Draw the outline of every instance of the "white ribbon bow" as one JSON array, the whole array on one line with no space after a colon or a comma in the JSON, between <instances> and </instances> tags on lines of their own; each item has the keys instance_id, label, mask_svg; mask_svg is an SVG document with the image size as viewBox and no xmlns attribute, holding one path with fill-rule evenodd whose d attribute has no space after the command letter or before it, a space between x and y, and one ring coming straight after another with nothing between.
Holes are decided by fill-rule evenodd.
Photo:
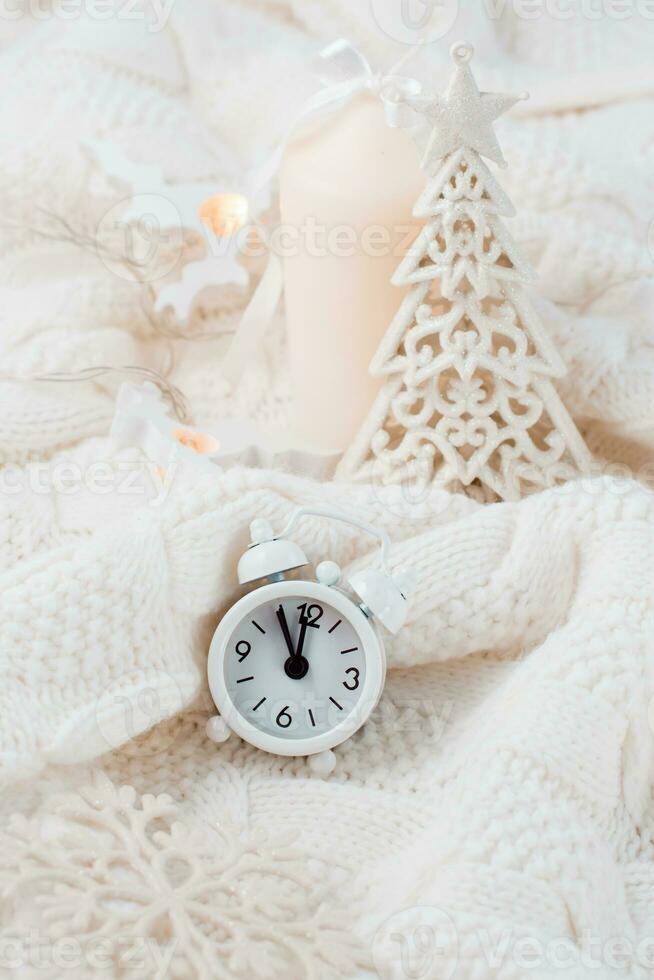
<instances>
[{"instance_id":1,"label":"white ribbon bow","mask_svg":"<svg viewBox=\"0 0 654 980\"><path fill-rule=\"evenodd\" d=\"M404 101L422 94L422 84L415 79L398 74L401 67L414 52L411 48L388 73L375 73L364 55L346 39L338 39L323 49L315 60L315 73L323 85L322 89L308 99L297 115L286 135L267 162L254 177L251 196L256 214L258 199L268 191L270 183L278 173L284 153L290 142L311 122L342 107L358 94L366 91L380 98L383 104L387 123L391 128L410 128L420 122L420 116ZM224 375L233 383L241 376L248 358L256 348L277 307L284 286L279 256L271 253L268 267L242 317L222 366Z\"/></svg>"},{"instance_id":2,"label":"white ribbon bow","mask_svg":"<svg viewBox=\"0 0 654 980\"><path fill-rule=\"evenodd\" d=\"M380 98L384 106L386 121L391 128L408 128L420 121L414 110L402 101L408 96L414 97L422 93L422 84L415 79L397 74L398 69L406 59L406 54L388 74L374 73L368 61L361 51L350 42L341 38L326 46L314 60L314 73L323 85L322 89L309 98L299 111L286 136L254 179L254 198L278 173L283 155L288 145L307 124L318 119L326 112L332 112L342 107L355 96L366 91Z\"/></svg>"},{"instance_id":3,"label":"white ribbon bow","mask_svg":"<svg viewBox=\"0 0 654 980\"><path fill-rule=\"evenodd\" d=\"M421 94L422 86L416 79L396 74L407 56L395 65L388 74L375 74L365 56L349 42L339 38L321 51L315 63L315 72L326 88L314 98L320 98L328 104L334 101L340 102L363 90L367 90L380 97L384 105L387 123L391 128L405 128L416 124L415 111L401 101L406 97L414 97Z\"/></svg>"}]
</instances>

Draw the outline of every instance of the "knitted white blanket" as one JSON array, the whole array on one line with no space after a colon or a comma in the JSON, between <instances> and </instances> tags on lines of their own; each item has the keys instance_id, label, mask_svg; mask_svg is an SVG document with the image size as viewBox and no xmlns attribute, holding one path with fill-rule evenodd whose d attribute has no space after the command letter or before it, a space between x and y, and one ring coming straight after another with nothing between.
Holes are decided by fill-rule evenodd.
<instances>
[{"instance_id":1,"label":"knitted white blanket","mask_svg":"<svg viewBox=\"0 0 654 980\"><path fill-rule=\"evenodd\" d=\"M182 470L160 508L131 491L133 454L113 454L106 436L116 390L112 378L81 385L0 383L0 572L0 976L295 978L647 978L654 969L654 293L648 235L654 212L654 24L635 3L631 18L519 18L508 3L494 20L462 3L456 31L433 49L434 66L446 63L448 42L466 34L478 43L480 83L534 89L539 113L506 120L499 134L510 166L503 179L520 215L511 228L540 272L543 314L571 370L559 389L598 460L596 477L513 504L486 506L438 492L411 509L391 490L318 484L301 476L237 468L210 475ZM252 157L277 138L310 82L309 55L323 41L349 35L377 62L394 57L396 47L375 29L369 6L345 0L177 1L162 28L124 16L2 20L0 133L2 373L72 371L96 364L143 364L169 374L187 396L194 421L205 429L227 414L280 418L286 409L280 322L234 395L216 376L223 340L179 340L153 316L151 289L123 278L88 245L99 219L117 198L80 143L90 137L113 139L135 158L160 163L169 179L208 179L235 188ZM386 528L395 542L394 563L417 562L420 578L407 629L388 645L390 673L382 703L365 729L338 750L336 771L324 782L312 776L304 760L270 758L235 739L217 748L203 734L210 707L205 680L206 650L219 613L236 597L235 564L254 515L280 525L298 503L345 507ZM312 560L330 557L346 567L368 558L371 544L358 532L306 520L297 535ZM232 328L239 312L225 303L205 310L191 326L195 334Z\"/></svg>"}]
</instances>

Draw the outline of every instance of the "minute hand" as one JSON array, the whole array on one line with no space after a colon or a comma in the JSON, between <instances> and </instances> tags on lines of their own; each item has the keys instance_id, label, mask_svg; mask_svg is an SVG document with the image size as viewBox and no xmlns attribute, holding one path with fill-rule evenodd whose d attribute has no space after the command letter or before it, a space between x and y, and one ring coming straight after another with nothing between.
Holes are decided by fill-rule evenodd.
<instances>
[{"instance_id":1,"label":"minute hand","mask_svg":"<svg viewBox=\"0 0 654 980\"><path fill-rule=\"evenodd\" d=\"M296 656L288 625L282 605L280 604L279 608L277 609L276 614L278 620L285 640L290 657L293 658Z\"/></svg>"}]
</instances>

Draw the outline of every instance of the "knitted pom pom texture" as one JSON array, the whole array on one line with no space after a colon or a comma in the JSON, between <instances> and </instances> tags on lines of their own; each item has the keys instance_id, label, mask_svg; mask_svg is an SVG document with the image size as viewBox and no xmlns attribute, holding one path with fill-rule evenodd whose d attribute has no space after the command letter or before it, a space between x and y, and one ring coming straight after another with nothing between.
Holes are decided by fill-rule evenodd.
<instances>
[{"instance_id":1,"label":"knitted pom pom texture","mask_svg":"<svg viewBox=\"0 0 654 980\"><path fill-rule=\"evenodd\" d=\"M279 138L310 80L309 61L317 41L349 33L377 57L395 54L357 5L341 2L177 2L163 31L130 19L7 24L0 32L1 103L0 383L0 977L349 978L643 978L651 977L654 928L654 572L652 264L647 231L654 214L654 112L645 86L634 99L632 67L644 67L646 24L606 36L595 23L574 21L563 53L558 22L514 20L509 4L490 33L462 6L473 42L485 35L492 50L477 52L480 85L512 90L540 80L542 101L557 94L553 83L569 71L568 98L586 106L586 82L610 54L617 74L592 111L506 118L500 138L510 167L502 178L520 216L510 229L539 273L538 309L569 370L558 391L595 456L596 475L515 503L488 505L437 490L413 501L391 486L319 484L305 476L240 468L215 472L181 467L160 505L153 506L154 473L134 451L113 452L106 437L117 385L110 375L85 384L19 384L5 375L79 370L92 364L140 364L170 374L200 429L232 414L282 422L287 411L281 319L233 393L215 369L228 331L238 319L238 303L213 301L197 313L186 342L152 314L157 282L130 279L93 241L99 221L121 199L83 148L83 138L113 139L136 159L160 164L170 180L215 180L218 188L236 187L264 141ZM234 738L216 747L203 732L212 708L205 680L206 652L219 615L239 596L234 571L254 516L281 526L299 504L346 509L387 529L394 542L393 564L414 563L420 576L406 629L388 642L389 674L382 702L366 727L336 751L336 769L325 781L314 777L305 760L269 757ZM312 562L332 558L348 572L375 556L361 532L307 518L296 535ZM434 73L447 61L446 46L433 48Z\"/></svg>"}]
</instances>

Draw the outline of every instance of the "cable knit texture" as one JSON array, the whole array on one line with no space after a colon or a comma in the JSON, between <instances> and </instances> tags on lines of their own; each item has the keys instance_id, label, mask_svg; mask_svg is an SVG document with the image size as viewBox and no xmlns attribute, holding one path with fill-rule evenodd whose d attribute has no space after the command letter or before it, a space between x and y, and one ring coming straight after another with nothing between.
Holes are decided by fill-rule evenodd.
<instances>
[{"instance_id":1,"label":"cable knit texture","mask_svg":"<svg viewBox=\"0 0 654 980\"><path fill-rule=\"evenodd\" d=\"M488 980L649 978L654 967L654 425L653 260L647 241L654 208L653 28L649 20L521 19L509 3L491 20L462 0L455 30L416 59L416 71L433 85L447 73L449 42L467 35L476 45L480 87L496 90L532 89L535 101L497 126L509 166L502 179L519 212L510 229L539 272L538 308L569 369L558 390L594 453L595 475L516 503L487 505L438 490L408 501L398 488L318 482L297 471L181 466L162 501L154 500L153 475L136 452L112 450L107 437L117 383L110 374L87 383L17 383L6 376L138 364L160 371L183 391L198 428L233 415L283 423L288 413L282 315L234 392L215 370L243 298L209 300L195 313L186 338L153 313L157 283L129 275L96 241L97 226L124 195L99 172L82 141L111 138L135 159L160 165L168 180L215 180L217 188L241 187L244 172L285 132L290 115L312 85L310 58L320 43L348 35L379 65L390 65L399 47L376 28L371 5L342 0L177 0L162 31L135 19L17 20L0 23L0 187L4 213L0 231L0 560L0 977L143 977ZM299 504L343 508L387 529L393 541L393 565L414 564L420 576L406 629L387 643L389 671L383 699L367 725L336 751L336 771L318 780L303 759L269 757L235 738L217 747L203 731L212 708L206 683L206 653L218 617L239 596L234 571L254 516L281 526ZM349 571L374 559L372 544L360 531L307 517L296 532L312 563L330 557Z\"/></svg>"}]
</instances>

